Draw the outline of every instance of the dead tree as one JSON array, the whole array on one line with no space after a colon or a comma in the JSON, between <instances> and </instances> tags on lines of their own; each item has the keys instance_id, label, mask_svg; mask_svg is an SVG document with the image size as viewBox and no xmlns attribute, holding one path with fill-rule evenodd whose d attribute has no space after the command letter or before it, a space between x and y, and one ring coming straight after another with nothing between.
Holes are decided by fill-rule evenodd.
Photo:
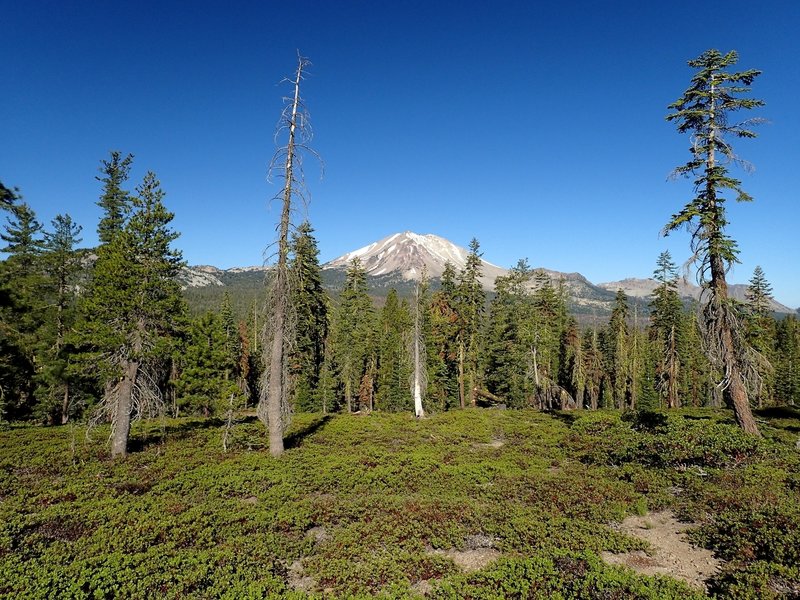
<instances>
[{"instance_id":1,"label":"dead tree","mask_svg":"<svg viewBox=\"0 0 800 600\"><path fill-rule=\"evenodd\" d=\"M414 329L412 343L413 374L411 387L414 400L415 415L419 418L424 417L423 400L423 394L427 386L427 369L423 322L423 289L427 284L427 275L423 270L422 281L417 282L415 287L414 308Z\"/></svg>"},{"instance_id":2,"label":"dead tree","mask_svg":"<svg viewBox=\"0 0 800 600\"><path fill-rule=\"evenodd\" d=\"M270 177L276 172L283 181L283 189L273 198L282 202L281 216L277 228L278 237L275 243L277 261L270 274L267 295L267 313L270 317L264 329L262 349L265 366L257 410L258 418L268 426L270 454L279 457L284 451L283 434L291 413L288 398L288 358L293 331L290 282L288 265L289 235L292 213L298 203L304 204L307 200L302 173L302 151L310 151L306 144L311 138L310 125L300 95L300 86L304 72L311 63L298 54L298 63L294 78L286 81L293 87L293 95L285 99L286 104L277 127L276 138L285 131L288 137L286 145L279 147L272 159L269 169Z\"/></svg>"}]
</instances>

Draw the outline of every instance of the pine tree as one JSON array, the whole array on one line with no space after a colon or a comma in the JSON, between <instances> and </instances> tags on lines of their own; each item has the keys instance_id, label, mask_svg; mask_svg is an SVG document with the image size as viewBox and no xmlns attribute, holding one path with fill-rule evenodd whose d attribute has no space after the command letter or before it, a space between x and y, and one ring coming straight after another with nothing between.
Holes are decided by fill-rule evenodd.
<instances>
[{"instance_id":1,"label":"pine tree","mask_svg":"<svg viewBox=\"0 0 800 600\"><path fill-rule=\"evenodd\" d=\"M614 404L621 410L629 407L631 388L631 377L629 363L630 346L629 341L630 335L627 322L629 309L627 296L621 288L616 295L605 338L604 351L606 363L606 369L609 379L609 390Z\"/></svg>"},{"instance_id":2,"label":"pine tree","mask_svg":"<svg viewBox=\"0 0 800 600\"><path fill-rule=\"evenodd\" d=\"M667 408L677 408L681 405L679 391L682 366L680 358L682 343L682 303L677 290L677 271L668 250L659 255L654 276L658 284L653 293L653 298L650 304L650 333L657 352L656 387Z\"/></svg>"},{"instance_id":3,"label":"pine tree","mask_svg":"<svg viewBox=\"0 0 800 600\"><path fill-rule=\"evenodd\" d=\"M69 215L57 215L52 222L53 231L44 233L43 267L45 274L45 286L44 297L46 301L45 323L40 343L43 347L41 351L42 364L37 377L37 398L40 405L39 412L48 422L65 424L70 416L75 375L70 368L71 347L67 342L67 337L76 320L75 310L78 280L82 270L81 255L75 248L82 241L79 236L82 228L73 222Z\"/></svg>"},{"instance_id":4,"label":"pine tree","mask_svg":"<svg viewBox=\"0 0 800 600\"><path fill-rule=\"evenodd\" d=\"M775 394L776 400L779 404L795 406L800 404L800 323L794 315L790 315L778 322L776 328L775 361Z\"/></svg>"},{"instance_id":5,"label":"pine tree","mask_svg":"<svg viewBox=\"0 0 800 600\"><path fill-rule=\"evenodd\" d=\"M399 300L396 290L390 289L380 317L378 344L378 359L376 404L379 409L391 411L400 411L410 408L409 382L412 374L412 365L408 351L411 338L411 318L406 303Z\"/></svg>"},{"instance_id":6,"label":"pine tree","mask_svg":"<svg viewBox=\"0 0 800 600\"><path fill-rule=\"evenodd\" d=\"M530 331L533 307L532 299L527 289L532 274L526 260L520 260L507 276L498 277L495 283L495 297L491 303L486 333L485 354L485 382L489 391L506 402L511 407L524 407L535 392L533 370L531 364L530 340L526 334Z\"/></svg>"},{"instance_id":7,"label":"pine tree","mask_svg":"<svg viewBox=\"0 0 800 600\"><path fill-rule=\"evenodd\" d=\"M456 297L456 311L459 316L458 347L459 383L459 395L462 408L466 405L468 394L470 406L476 406L476 390L478 385L479 341L485 302L485 297L480 279L482 275L480 246L477 239L473 238L469 245L469 253L464 267L459 275Z\"/></svg>"},{"instance_id":8,"label":"pine tree","mask_svg":"<svg viewBox=\"0 0 800 600\"><path fill-rule=\"evenodd\" d=\"M771 312L772 289L761 267L756 265L746 293L746 307L745 328L747 341L756 352L758 357L757 366L759 380L753 391L759 408L771 397L774 385L773 352L775 341L775 321Z\"/></svg>"},{"instance_id":9,"label":"pine tree","mask_svg":"<svg viewBox=\"0 0 800 600\"><path fill-rule=\"evenodd\" d=\"M371 341L374 318L372 303L367 292L366 274L358 258L354 258L347 271L344 287L339 299L339 305L336 309L331 330L332 356L343 389L347 411L352 413L354 406L354 399L358 393L367 370L367 363L372 355Z\"/></svg>"},{"instance_id":10,"label":"pine tree","mask_svg":"<svg viewBox=\"0 0 800 600\"><path fill-rule=\"evenodd\" d=\"M599 344L598 333L596 329L592 329L584 331L582 343L582 350L584 369L586 374L585 385L586 403L590 409L597 410L600 406L600 402L604 375L603 358Z\"/></svg>"},{"instance_id":11,"label":"pine tree","mask_svg":"<svg viewBox=\"0 0 800 600\"><path fill-rule=\"evenodd\" d=\"M34 381L38 360L40 330L43 326L44 306L42 299L43 279L41 260L43 241L41 234L42 228L30 206L14 194L4 232L0 236L6 244L0 251L10 254L0 265L0 347L3 356L0 365L0 418L17 419L31 416L35 404Z\"/></svg>"},{"instance_id":12,"label":"pine tree","mask_svg":"<svg viewBox=\"0 0 800 600\"><path fill-rule=\"evenodd\" d=\"M111 235L108 242L98 248L91 286L82 304L83 322L81 336L84 346L102 368L101 377L104 383L104 399L95 418L110 418L113 430L112 456L124 456L127 452L127 442L132 418L161 410L161 391L158 386L163 358L169 356L173 338L184 317L185 308L176 278L182 265L181 253L170 246L179 235L168 227L174 215L165 208L160 184L153 173L148 172L132 200L134 210L121 230Z\"/></svg>"},{"instance_id":13,"label":"pine tree","mask_svg":"<svg viewBox=\"0 0 800 600\"><path fill-rule=\"evenodd\" d=\"M763 101L742 97L760 72L756 70L730 72L726 70L739 60L734 50L724 55L716 50L709 50L687 64L697 70L685 94L668 108L674 111L666 117L668 121L676 121L678 132L692 135L691 160L676 169L676 174L694 178L695 197L673 216L665 228L665 234L684 226L690 229L692 253L699 263L699 274L705 293L703 309L704 336L711 360L724 375L722 383L726 398L732 406L740 426L748 433L760 435L748 402L747 381L753 370L738 322L737 313L729 298L726 274L732 264L738 261L738 246L726 232L725 191L734 192L736 201L751 201L751 197L742 190L740 181L730 176L727 164L739 161L726 137L751 138L756 134L746 127L754 122L733 123L730 118L731 113L763 106Z\"/></svg>"},{"instance_id":14,"label":"pine tree","mask_svg":"<svg viewBox=\"0 0 800 600\"><path fill-rule=\"evenodd\" d=\"M103 184L103 193L97 204L103 211L103 215L98 225L97 231L100 244L107 244L114 235L122 230L131 209L131 194L122 188L129 177L133 156L129 154L123 158L119 151L112 151L110 159L101 161L100 176L95 178Z\"/></svg>"},{"instance_id":15,"label":"pine tree","mask_svg":"<svg viewBox=\"0 0 800 600\"><path fill-rule=\"evenodd\" d=\"M323 287L316 240L313 236L313 229L307 221L301 224L293 235L290 250L292 257L290 265L290 276L293 282L291 302L295 312L295 338L290 359L290 375L294 392L294 401L297 408L304 411L321 410L321 404L318 391L320 375L324 359L325 343L328 333L328 297Z\"/></svg>"},{"instance_id":16,"label":"pine tree","mask_svg":"<svg viewBox=\"0 0 800 600\"><path fill-rule=\"evenodd\" d=\"M188 338L182 353L180 374L176 383L179 398L178 403L182 412L190 414L200 414L207 417L220 413L231 394L239 396L239 388L230 377L230 364L229 343L224 321L220 314L210 311L192 320L188 330Z\"/></svg>"},{"instance_id":17,"label":"pine tree","mask_svg":"<svg viewBox=\"0 0 800 600\"><path fill-rule=\"evenodd\" d=\"M430 328L426 345L429 369L428 378L428 397L434 399L439 409L443 411L459 405L458 346L459 316L456 309L456 274L452 263L447 261L441 279L441 288L432 294L429 310L429 318Z\"/></svg>"}]
</instances>

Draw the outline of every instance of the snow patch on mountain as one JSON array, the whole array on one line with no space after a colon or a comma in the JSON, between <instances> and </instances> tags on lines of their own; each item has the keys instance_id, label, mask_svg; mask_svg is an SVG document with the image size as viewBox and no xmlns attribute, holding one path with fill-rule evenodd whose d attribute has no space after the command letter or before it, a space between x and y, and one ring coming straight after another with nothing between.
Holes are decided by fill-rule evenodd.
<instances>
[{"instance_id":1,"label":"snow patch on mountain","mask_svg":"<svg viewBox=\"0 0 800 600\"><path fill-rule=\"evenodd\" d=\"M451 262L457 272L465 266L468 255L468 251L444 238L431 234L420 234L407 231L402 233L396 233L358 249L347 253L323 265L323 269L346 269L354 258L358 258L368 275L383 275L394 273L406 280L418 280L425 268L429 277L436 278L441 276L447 262ZM506 273L505 269L482 260L482 284L488 288L493 287L495 278Z\"/></svg>"}]
</instances>

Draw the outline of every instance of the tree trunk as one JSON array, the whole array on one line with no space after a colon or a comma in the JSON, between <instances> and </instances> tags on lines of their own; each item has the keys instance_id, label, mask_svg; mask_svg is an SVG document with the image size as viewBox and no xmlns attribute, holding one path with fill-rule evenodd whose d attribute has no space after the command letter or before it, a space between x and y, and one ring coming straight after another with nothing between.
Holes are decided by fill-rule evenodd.
<instances>
[{"instance_id":1,"label":"tree trunk","mask_svg":"<svg viewBox=\"0 0 800 600\"><path fill-rule=\"evenodd\" d=\"M270 454L274 457L280 456L284 452L282 419L281 414L281 404L283 396L284 345L285 327L284 323L285 307L281 306L280 308L276 308L273 335L270 351L269 379L267 393L267 413ZM284 283L277 280L282 279L280 271L276 276L276 287ZM278 304L283 304L283 297L276 299ZM276 291L277 295L282 296L282 291Z\"/></svg>"},{"instance_id":2,"label":"tree trunk","mask_svg":"<svg viewBox=\"0 0 800 600\"><path fill-rule=\"evenodd\" d=\"M61 423L62 425L66 424L69 420L70 393L69 392L69 383L65 383L64 395L63 395L61 415Z\"/></svg>"},{"instance_id":3,"label":"tree trunk","mask_svg":"<svg viewBox=\"0 0 800 600\"><path fill-rule=\"evenodd\" d=\"M139 366L138 360L129 359L123 363L123 376L118 386L117 393L117 400L115 405L114 428L112 443L112 457L123 457L127 455L127 445L130 432L132 405L132 395L138 372Z\"/></svg>"},{"instance_id":4,"label":"tree trunk","mask_svg":"<svg viewBox=\"0 0 800 600\"><path fill-rule=\"evenodd\" d=\"M459 396L461 409L465 409L465 393L464 370L464 348L462 343L459 343L458 372Z\"/></svg>"}]
</instances>

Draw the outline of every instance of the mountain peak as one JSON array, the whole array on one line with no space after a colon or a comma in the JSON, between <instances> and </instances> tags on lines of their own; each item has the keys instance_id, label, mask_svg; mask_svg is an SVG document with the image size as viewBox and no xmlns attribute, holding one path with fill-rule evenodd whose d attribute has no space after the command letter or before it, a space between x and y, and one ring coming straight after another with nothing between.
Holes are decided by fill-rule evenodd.
<instances>
[{"instance_id":1,"label":"mountain peak","mask_svg":"<svg viewBox=\"0 0 800 600\"><path fill-rule=\"evenodd\" d=\"M425 268L430 277L441 277L447 262L451 262L457 271L464 267L468 254L467 250L442 237L432 234L420 234L410 231L405 231L400 233L396 233L332 260L324 265L325 269L345 269L354 258L359 258L366 272L374 276L395 274L406 280L418 280ZM496 277L505 273L505 269L482 260L483 282L485 287L492 287Z\"/></svg>"}]
</instances>

